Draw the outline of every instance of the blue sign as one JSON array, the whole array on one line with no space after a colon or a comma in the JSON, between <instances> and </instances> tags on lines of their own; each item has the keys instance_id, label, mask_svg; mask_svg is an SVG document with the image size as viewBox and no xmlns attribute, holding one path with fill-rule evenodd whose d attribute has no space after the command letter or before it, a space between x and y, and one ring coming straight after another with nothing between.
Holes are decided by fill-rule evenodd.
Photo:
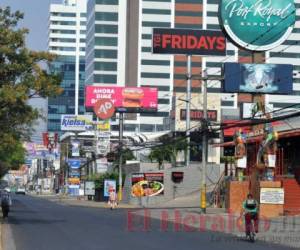
<instances>
[{"instance_id":1,"label":"blue sign","mask_svg":"<svg viewBox=\"0 0 300 250\"><path fill-rule=\"evenodd\" d=\"M79 159L68 159L67 164L68 162L69 167L73 169L77 169L80 168L81 162Z\"/></svg>"},{"instance_id":2,"label":"blue sign","mask_svg":"<svg viewBox=\"0 0 300 250\"><path fill-rule=\"evenodd\" d=\"M114 190L115 192L116 190L116 182L115 180L111 180L107 179L108 180L104 180L104 197L109 197L109 193Z\"/></svg>"},{"instance_id":3,"label":"blue sign","mask_svg":"<svg viewBox=\"0 0 300 250\"><path fill-rule=\"evenodd\" d=\"M273 64L251 64L229 63L225 63L224 66L224 92L231 93L253 93L276 94L291 94L293 90L293 65Z\"/></svg>"}]
</instances>

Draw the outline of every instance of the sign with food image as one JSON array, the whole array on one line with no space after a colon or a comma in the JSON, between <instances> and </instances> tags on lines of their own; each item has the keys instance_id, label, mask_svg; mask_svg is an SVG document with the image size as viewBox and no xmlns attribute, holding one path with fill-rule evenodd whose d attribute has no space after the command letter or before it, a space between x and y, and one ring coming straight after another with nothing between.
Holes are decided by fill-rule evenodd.
<instances>
[{"instance_id":1,"label":"sign with food image","mask_svg":"<svg viewBox=\"0 0 300 250\"><path fill-rule=\"evenodd\" d=\"M150 196L163 195L164 193L164 174L162 173L133 173L132 176L132 187L131 192L132 196L137 197Z\"/></svg>"},{"instance_id":2,"label":"sign with food image","mask_svg":"<svg viewBox=\"0 0 300 250\"><path fill-rule=\"evenodd\" d=\"M117 112L131 112L135 113L144 112L153 112L157 111L158 100L158 93L157 88L139 87L127 87L93 86L86 86L85 93L85 105L88 109L94 107L97 102L102 99L109 99L113 104Z\"/></svg>"}]
</instances>

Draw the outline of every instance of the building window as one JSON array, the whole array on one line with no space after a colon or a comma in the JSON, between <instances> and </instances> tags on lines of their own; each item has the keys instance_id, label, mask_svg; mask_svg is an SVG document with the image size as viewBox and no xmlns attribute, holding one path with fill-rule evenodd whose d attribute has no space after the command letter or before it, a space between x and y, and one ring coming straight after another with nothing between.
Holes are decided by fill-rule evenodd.
<instances>
[{"instance_id":1,"label":"building window","mask_svg":"<svg viewBox=\"0 0 300 250\"><path fill-rule=\"evenodd\" d=\"M119 1L120 0L96 0L96 2L95 0L96 4L105 5L118 5Z\"/></svg>"},{"instance_id":2,"label":"building window","mask_svg":"<svg viewBox=\"0 0 300 250\"><path fill-rule=\"evenodd\" d=\"M102 12L96 12L95 15L95 20L98 21L118 21L118 13Z\"/></svg>"},{"instance_id":3,"label":"building window","mask_svg":"<svg viewBox=\"0 0 300 250\"><path fill-rule=\"evenodd\" d=\"M118 33L118 26L116 25L100 25L96 24L95 29L95 33L101 33L116 34Z\"/></svg>"},{"instance_id":4,"label":"building window","mask_svg":"<svg viewBox=\"0 0 300 250\"><path fill-rule=\"evenodd\" d=\"M104 71L116 71L117 69L117 63L113 62L95 62L95 70Z\"/></svg>"},{"instance_id":5,"label":"building window","mask_svg":"<svg viewBox=\"0 0 300 250\"><path fill-rule=\"evenodd\" d=\"M95 58L107 58L116 59L117 57L117 50L95 50Z\"/></svg>"},{"instance_id":6,"label":"building window","mask_svg":"<svg viewBox=\"0 0 300 250\"><path fill-rule=\"evenodd\" d=\"M96 74L95 73L94 78L95 83L100 83L115 84L117 83L117 75L102 75Z\"/></svg>"},{"instance_id":7,"label":"building window","mask_svg":"<svg viewBox=\"0 0 300 250\"><path fill-rule=\"evenodd\" d=\"M118 41L117 38L113 37L96 37L95 40L95 45L102 46L116 46L118 45Z\"/></svg>"}]
</instances>

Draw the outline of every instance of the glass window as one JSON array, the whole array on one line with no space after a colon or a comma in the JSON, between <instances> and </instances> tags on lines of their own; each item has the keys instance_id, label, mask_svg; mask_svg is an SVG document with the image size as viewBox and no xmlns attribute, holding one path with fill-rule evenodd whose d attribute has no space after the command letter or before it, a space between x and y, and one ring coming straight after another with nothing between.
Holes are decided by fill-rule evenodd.
<instances>
[{"instance_id":1,"label":"glass window","mask_svg":"<svg viewBox=\"0 0 300 250\"><path fill-rule=\"evenodd\" d=\"M95 33L106 33L117 34L118 32L118 26L116 25L102 25L96 24L95 29Z\"/></svg>"},{"instance_id":2,"label":"glass window","mask_svg":"<svg viewBox=\"0 0 300 250\"><path fill-rule=\"evenodd\" d=\"M114 59L117 58L117 50L95 50L95 58L110 58Z\"/></svg>"},{"instance_id":3,"label":"glass window","mask_svg":"<svg viewBox=\"0 0 300 250\"><path fill-rule=\"evenodd\" d=\"M118 13L104 12L96 12L95 15L95 20L102 21L118 21Z\"/></svg>"},{"instance_id":4,"label":"glass window","mask_svg":"<svg viewBox=\"0 0 300 250\"><path fill-rule=\"evenodd\" d=\"M116 71L117 69L117 63L115 62L95 62L95 70L106 71Z\"/></svg>"},{"instance_id":5,"label":"glass window","mask_svg":"<svg viewBox=\"0 0 300 250\"><path fill-rule=\"evenodd\" d=\"M113 84L117 83L117 75L102 75L96 74L95 73L94 78L95 83L104 83Z\"/></svg>"},{"instance_id":6,"label":"glass window","mask_svg":"<svg viewBox=\"0 0 300 250\"><path fill-rule=\"evenodd\" d=\"M118 45L118 41L116 37L96 37L95 40L95 45L102 46L116 46Z\"/></svg>"},{"instance_id":7,"label":"glass window","mask_svg":"<svg viewBox=\"0 0 300 250\"><path fill-rule=\"evenodd\" d=\"M96 0L96 2L95 0L96 4L109 5L118 5L119 1L120 0Z\"/></svg>"}]
</instances>

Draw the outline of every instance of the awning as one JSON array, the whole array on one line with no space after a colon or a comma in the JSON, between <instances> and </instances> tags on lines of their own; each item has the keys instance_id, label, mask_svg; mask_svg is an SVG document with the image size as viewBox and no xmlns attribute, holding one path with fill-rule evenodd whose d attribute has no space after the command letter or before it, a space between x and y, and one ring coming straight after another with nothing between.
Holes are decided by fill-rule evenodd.
<instances>
[{"instance_id":1,"label":"awning","mask_svg":"<svg viewBox=\"0 0 300 250\"><path fill-rule=\"evenodd\" d=\"M296 129L294 130L284 131L278 132L279 138L279 140L285 138L296 137L300 136L300 129ZM246 143L253 143L258 142L264 139L262 135L259 136L251 137L252 138L247 138ZM213 144L213 147L222 147L235 146L234 141L232 141L228 142L215 144Z\"/></svg>"}]
</instances>

